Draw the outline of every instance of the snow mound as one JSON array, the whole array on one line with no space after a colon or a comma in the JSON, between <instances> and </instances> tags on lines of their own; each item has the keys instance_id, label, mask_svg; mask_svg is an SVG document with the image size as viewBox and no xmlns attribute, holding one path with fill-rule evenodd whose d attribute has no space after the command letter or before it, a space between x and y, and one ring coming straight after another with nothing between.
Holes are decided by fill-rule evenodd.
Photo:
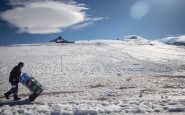
<instances>
[{"instance_id":1,"label":"snow mound","mask_svg":"<svg viewBox=\"0 0 185 115\"><path fill-rule=\"evenodd\" d=\"M133 35L128 35L130 36L126 36L120 39L112 40L102 40L104 39L100 40L87 40L75 41L75 43L81 43L86 44L84 43L97 44L130 44L134 45L132 44L141 45L148 45L152 44L152 42L139 36Z\"/></svg>"},{"instance_id":2,"label":"snow mound","mask_svg":"<svg viewBox=\"0 0 185 115\"><path fill-rule=\"evenodd\" d=\"M90 44L99 43L107 44L105 43L109 44L120 43L124 43L120 40L105 40L101 39L103 40L83 40L75 41L75 43L85 43L83 44L92 43Z\"/></svg>"},{"instance_id":3,"label":"snow mound","mask_svg":"<svg viewBox=\"0 0 185 115\"><path fill-rule=\"evenodd\" d=\"M151 41L139 36L135 35L128 35L130 36L125 36L123 39L123 41L130 42L130 43L134 43L142 45L148 45L152 44Z\"/></svg>"},{"instance_id":4,"label":"snow mound","mask_svg":"<svg viewBox=\"0 0 185 115\"><path fill-rule=\"evenodd\" d=\"M160 40L159 41L166 44L174 45L181 46L185 46L185 36L181 36L177 37L170 37L164 38Z\"/></svg>"}]
</instances>

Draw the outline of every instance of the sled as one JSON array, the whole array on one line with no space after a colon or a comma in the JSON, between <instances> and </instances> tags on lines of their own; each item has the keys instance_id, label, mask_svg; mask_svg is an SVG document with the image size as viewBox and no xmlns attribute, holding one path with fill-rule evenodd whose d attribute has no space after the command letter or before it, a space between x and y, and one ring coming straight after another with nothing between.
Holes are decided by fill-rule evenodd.
<instances>
[{"instance_id":1,"label":"sled","mask_svg":"<svg viewBox=\"0 0 185 115\"><path fill-rule=\"evenodd\" d=\"M30 90L31 94L29 97L29 101L32 102L43 92L44 88L36 79L30 76L26 73L23 73L20 78L20 82L26 87Z\"/></svg>"}]
</instances>

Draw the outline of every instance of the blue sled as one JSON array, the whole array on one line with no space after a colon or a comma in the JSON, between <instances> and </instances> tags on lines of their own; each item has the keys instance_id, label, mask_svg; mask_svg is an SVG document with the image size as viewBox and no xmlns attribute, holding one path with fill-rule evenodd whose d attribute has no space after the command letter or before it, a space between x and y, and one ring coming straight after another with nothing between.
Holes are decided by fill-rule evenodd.
<instances>
[{"instance_id":1,"label":"blue sled","mask_svg":"<svg viewBox=\"0 0 185 115\"><path fill-rule=\"evenodd\" d=\"M30 90L31 94L29 97L29 100L32 102L33 101L43 92L44 88L37 80L30 76L26 73L23 73L20 77L20 82Z\"/></svg>"}]
</instances>

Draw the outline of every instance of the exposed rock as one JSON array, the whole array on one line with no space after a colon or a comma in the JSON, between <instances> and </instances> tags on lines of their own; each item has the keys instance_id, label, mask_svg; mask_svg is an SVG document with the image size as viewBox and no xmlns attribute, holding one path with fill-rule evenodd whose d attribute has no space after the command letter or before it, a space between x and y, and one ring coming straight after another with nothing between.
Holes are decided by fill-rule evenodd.
<instances>
[{"instance_id":1,"label":"exposed rock","mask_svg":"<svg viewBox=\"0 0 185 115\"><path fill-rule=\"evenodd\" d=\"M55 39L50 41L50 42L59 43L75 43L67 40L66 40L61 36L60 36Z\"/></svg>"},{"instance_id":2,"label":"exposed rock","mask_svg":"<svg viewBox=\"0 0 185 115\"><path fill-rule=\"evenodd\" d=\"M74 115L97 115L97 112L94 110L75 110L74 113Z\"/></svg>"}]
</instances>

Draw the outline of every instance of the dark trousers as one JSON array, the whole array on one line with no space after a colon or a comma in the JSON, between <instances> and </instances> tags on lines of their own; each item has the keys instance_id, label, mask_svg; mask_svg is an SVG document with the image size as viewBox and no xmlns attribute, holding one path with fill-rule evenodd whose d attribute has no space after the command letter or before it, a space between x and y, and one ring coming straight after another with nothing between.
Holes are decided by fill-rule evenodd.
<instances>
[{"instance_id":1,"label":"dark trousers","mask_svg":"<svg viewBox=\"0 0 185 115\"><path fill-rule=\"evenodd\" d=\"M19 97L17 96L18 90L18 84L12 84L11 82L12 88L6 93L5 94L9 96L9 95L13 94L14 98L15 98Z\"/></svg>"}]
</instances>

